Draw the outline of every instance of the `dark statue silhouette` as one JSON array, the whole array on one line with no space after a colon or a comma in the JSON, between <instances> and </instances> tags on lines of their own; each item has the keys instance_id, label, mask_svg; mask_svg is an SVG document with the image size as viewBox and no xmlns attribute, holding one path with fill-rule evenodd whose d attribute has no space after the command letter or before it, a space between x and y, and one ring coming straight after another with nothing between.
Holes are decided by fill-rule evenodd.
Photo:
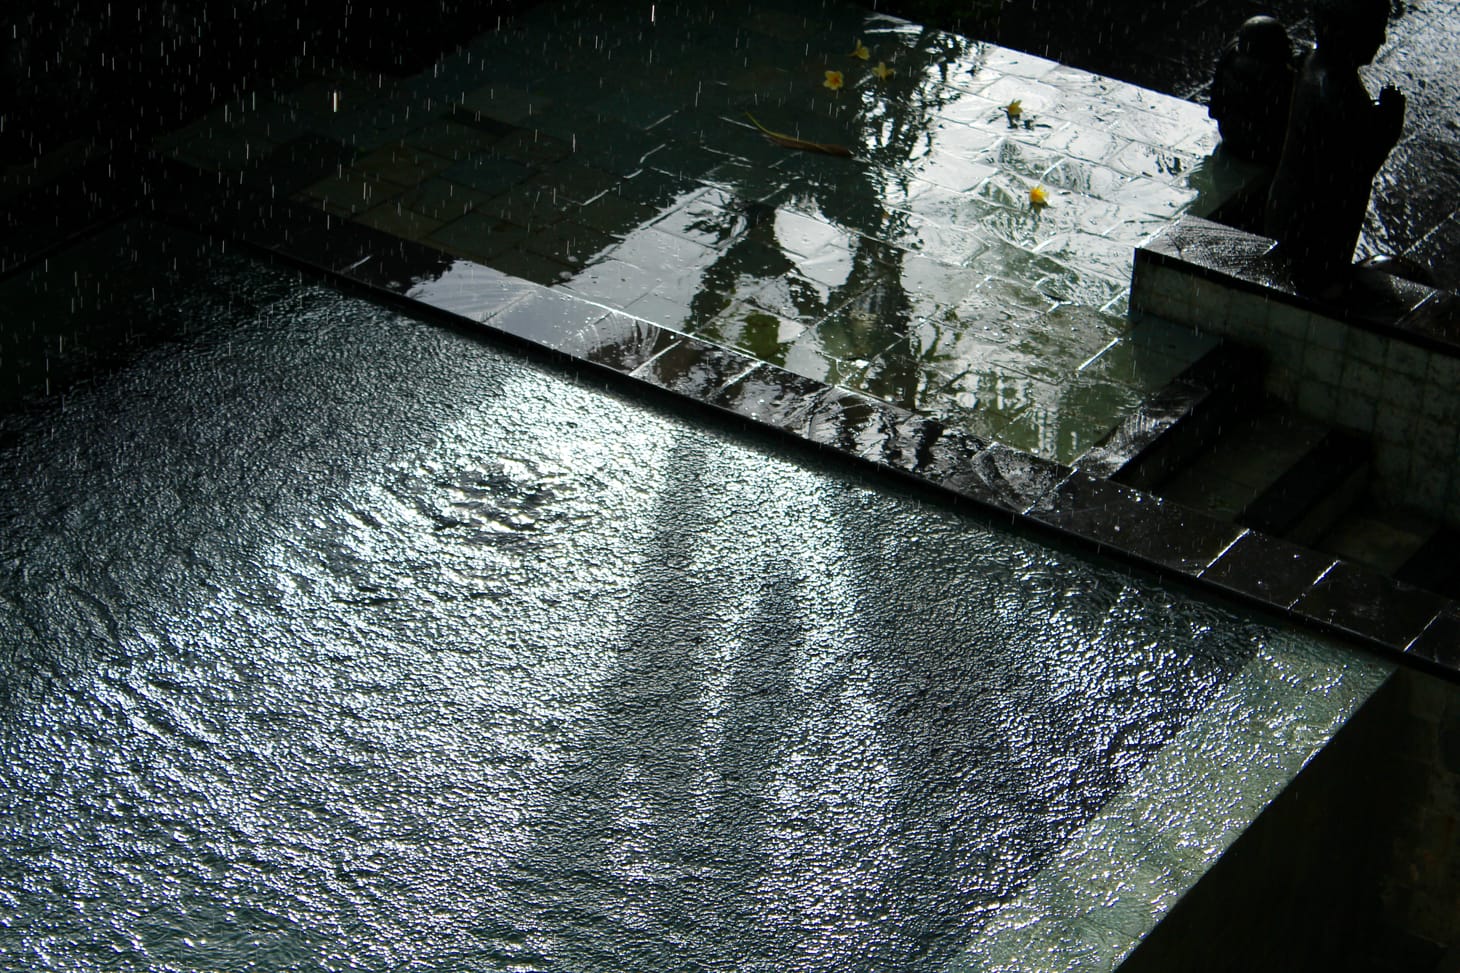
<instances>
[{"instance_id":1,"label":"dark statue silhouette","mask_svg":"<svg viewBox=\"0 0 1460 973\"><path fill-rule=\"evenodd\" d=\"M1372 61L1385 39L1391 0L1317 0L1312 9L1317 46L1300 64L1282 152L1268 196L1264 228L1293 263L1295 284L1302 290L1328 297L1340 295L1349 275L1354 249L1363 224L1374 177L1401 135L1405 109L1404 96L1395 88L1385 85L1376 103L1371 99L1357 70Z\"/></svg>"},{"instance_id":2,"label":"dark statue silhouette","mask_svg":"<svg viewBox=\"0 0 1460 973\"><path fill-rule=\"evenodd\" d=\"M1294 57L1287 31L1280 22L1270 16L1257 16L1246 21L1222 51L1214 72L1208 114L1218 122L1224 150L1239 159L1268 166L1276 164L1282 152L1295 76Z\"/></svg>"}]
</instances>

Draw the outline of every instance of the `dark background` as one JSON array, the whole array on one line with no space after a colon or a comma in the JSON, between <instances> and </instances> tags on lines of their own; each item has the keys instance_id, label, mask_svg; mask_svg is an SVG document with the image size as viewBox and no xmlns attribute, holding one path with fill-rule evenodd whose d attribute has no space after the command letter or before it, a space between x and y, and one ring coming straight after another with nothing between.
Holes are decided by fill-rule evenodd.
<instances>
[{"instance_id":1,"label":"dark background","mask_svg":"<svg viewBox=\"0 0 1460 973\"><path fill-rule=\"evenodd\" d=\"M74 138L98 136L120 146L185 122L222 98L266 86L278 68L296 58L390 74L407 74L426 65L462 37L469 37L538 0L432 0L422 3L363 3L344 0L243 0L227 5L205 0L14 0L0 17L0 162L23 162ZM1256 13L1271 13L1293 24L1300 37L1306 1L1116 0L862 0L867 6L1043 55L1084 68L1190 98L1202 95L1214 54L1238 23Z\"/></svg>"}]
</instances>

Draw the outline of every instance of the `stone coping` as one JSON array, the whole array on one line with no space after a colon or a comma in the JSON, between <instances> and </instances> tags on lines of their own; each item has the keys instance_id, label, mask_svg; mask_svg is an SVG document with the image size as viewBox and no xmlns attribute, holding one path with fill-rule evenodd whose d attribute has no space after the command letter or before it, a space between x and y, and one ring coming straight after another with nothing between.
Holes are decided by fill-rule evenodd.
<instances>
[{"instance_id":1,"label":"stone coping","mask_svg":"<svg viewBox=\"0 0 1460 973\"><path fill-rule=\"evenodd\" d=\"M1152 494L1007 447L869 396L817 382L739 352L364 226L340 221L309 206L211 182L190 193L184 169L171 173L181 190L155 212L162 218L253 247L367 289L372 294L565 357L572 362L683 397L737 419L870 464L957 502L965 502L1270 612L1294 623L1343 637L1402 663L1460 681L1460 605L1363 568L1161 499Z\"/></svg>"},{"instance_id":2,"label":"stone coping","mask_svg":"<svg viewBox=\"0 0 1460 973\"><path fill-rule=\"evenodd\" d=\"M1364 266L1356 269L1353 290L1340 304L1301 293L1293 282L1291 265L1276 252L1274 240L1189 214L1184 215L1136 251L1137 275L1142 264L1180 269L1182 273L1281 304L1448 355L1460 357L1460 299L1454 292L1438 289Z\"/></svg>"}]
</instances>

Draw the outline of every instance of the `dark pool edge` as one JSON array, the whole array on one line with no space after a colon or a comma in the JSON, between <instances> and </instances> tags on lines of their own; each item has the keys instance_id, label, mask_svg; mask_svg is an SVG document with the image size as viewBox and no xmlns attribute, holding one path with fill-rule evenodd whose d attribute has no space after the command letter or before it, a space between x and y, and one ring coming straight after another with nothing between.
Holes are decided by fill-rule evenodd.
<instances>
[{"instance_id":1,"label":"dark pool edge","mask_svg":"<svg viewBox=\"0 0 1460 973\"><path fill-rule=\"evenodd\" d=\"M1460 604L1298 545L1214 518L1131 487L995 443L886 402L810 379L738 352L548 287L516 278L289 200L272 187L267 191L155 157L142 178L171 191L125 210L253 248L389 303L461 329L485 331L522 348L665 394L796 441L870 465L901 480L1101 554L1127 561L1175 580L1377 652L1404 665L1460 683ZM469 290L450 296L423 292L418 285L460 267L479 269L484 280L511 282L490 310Z\"/></svg>"}]
</instances>

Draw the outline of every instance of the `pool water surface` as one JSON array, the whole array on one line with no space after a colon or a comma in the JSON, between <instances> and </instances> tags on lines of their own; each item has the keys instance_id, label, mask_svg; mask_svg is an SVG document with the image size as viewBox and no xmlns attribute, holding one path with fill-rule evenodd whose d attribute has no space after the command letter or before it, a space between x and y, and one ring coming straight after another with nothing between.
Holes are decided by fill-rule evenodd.
<instances>
[{"instance_id":1,"label":"pool water surface","mask_svg":"<svg viewBox=\"0 0 1460 973\"><path fill-rule=\"evenodd\" d=\"M1173 858L1156 871L1177 885L1193 878L1376 684L1382 668L1339 653L1297 666L1292 635L825 464L714 428L280 271L217 254L154 315L185 315L180 336L0 428L0 633L8 673L0 689L1 966L34 969L552 969L933 970L1023 933L1036 891L1094 861L1091 825L1121 808L1144 821L1136 871L1170 841ZM1204 780L1229 752L1245 756L1220 788ZM1200 814L1202 791L1222 794L1223 829ZM1104 896L1126 887L1121 868L1106 871Z\"/></svg>"}]
</instances>

